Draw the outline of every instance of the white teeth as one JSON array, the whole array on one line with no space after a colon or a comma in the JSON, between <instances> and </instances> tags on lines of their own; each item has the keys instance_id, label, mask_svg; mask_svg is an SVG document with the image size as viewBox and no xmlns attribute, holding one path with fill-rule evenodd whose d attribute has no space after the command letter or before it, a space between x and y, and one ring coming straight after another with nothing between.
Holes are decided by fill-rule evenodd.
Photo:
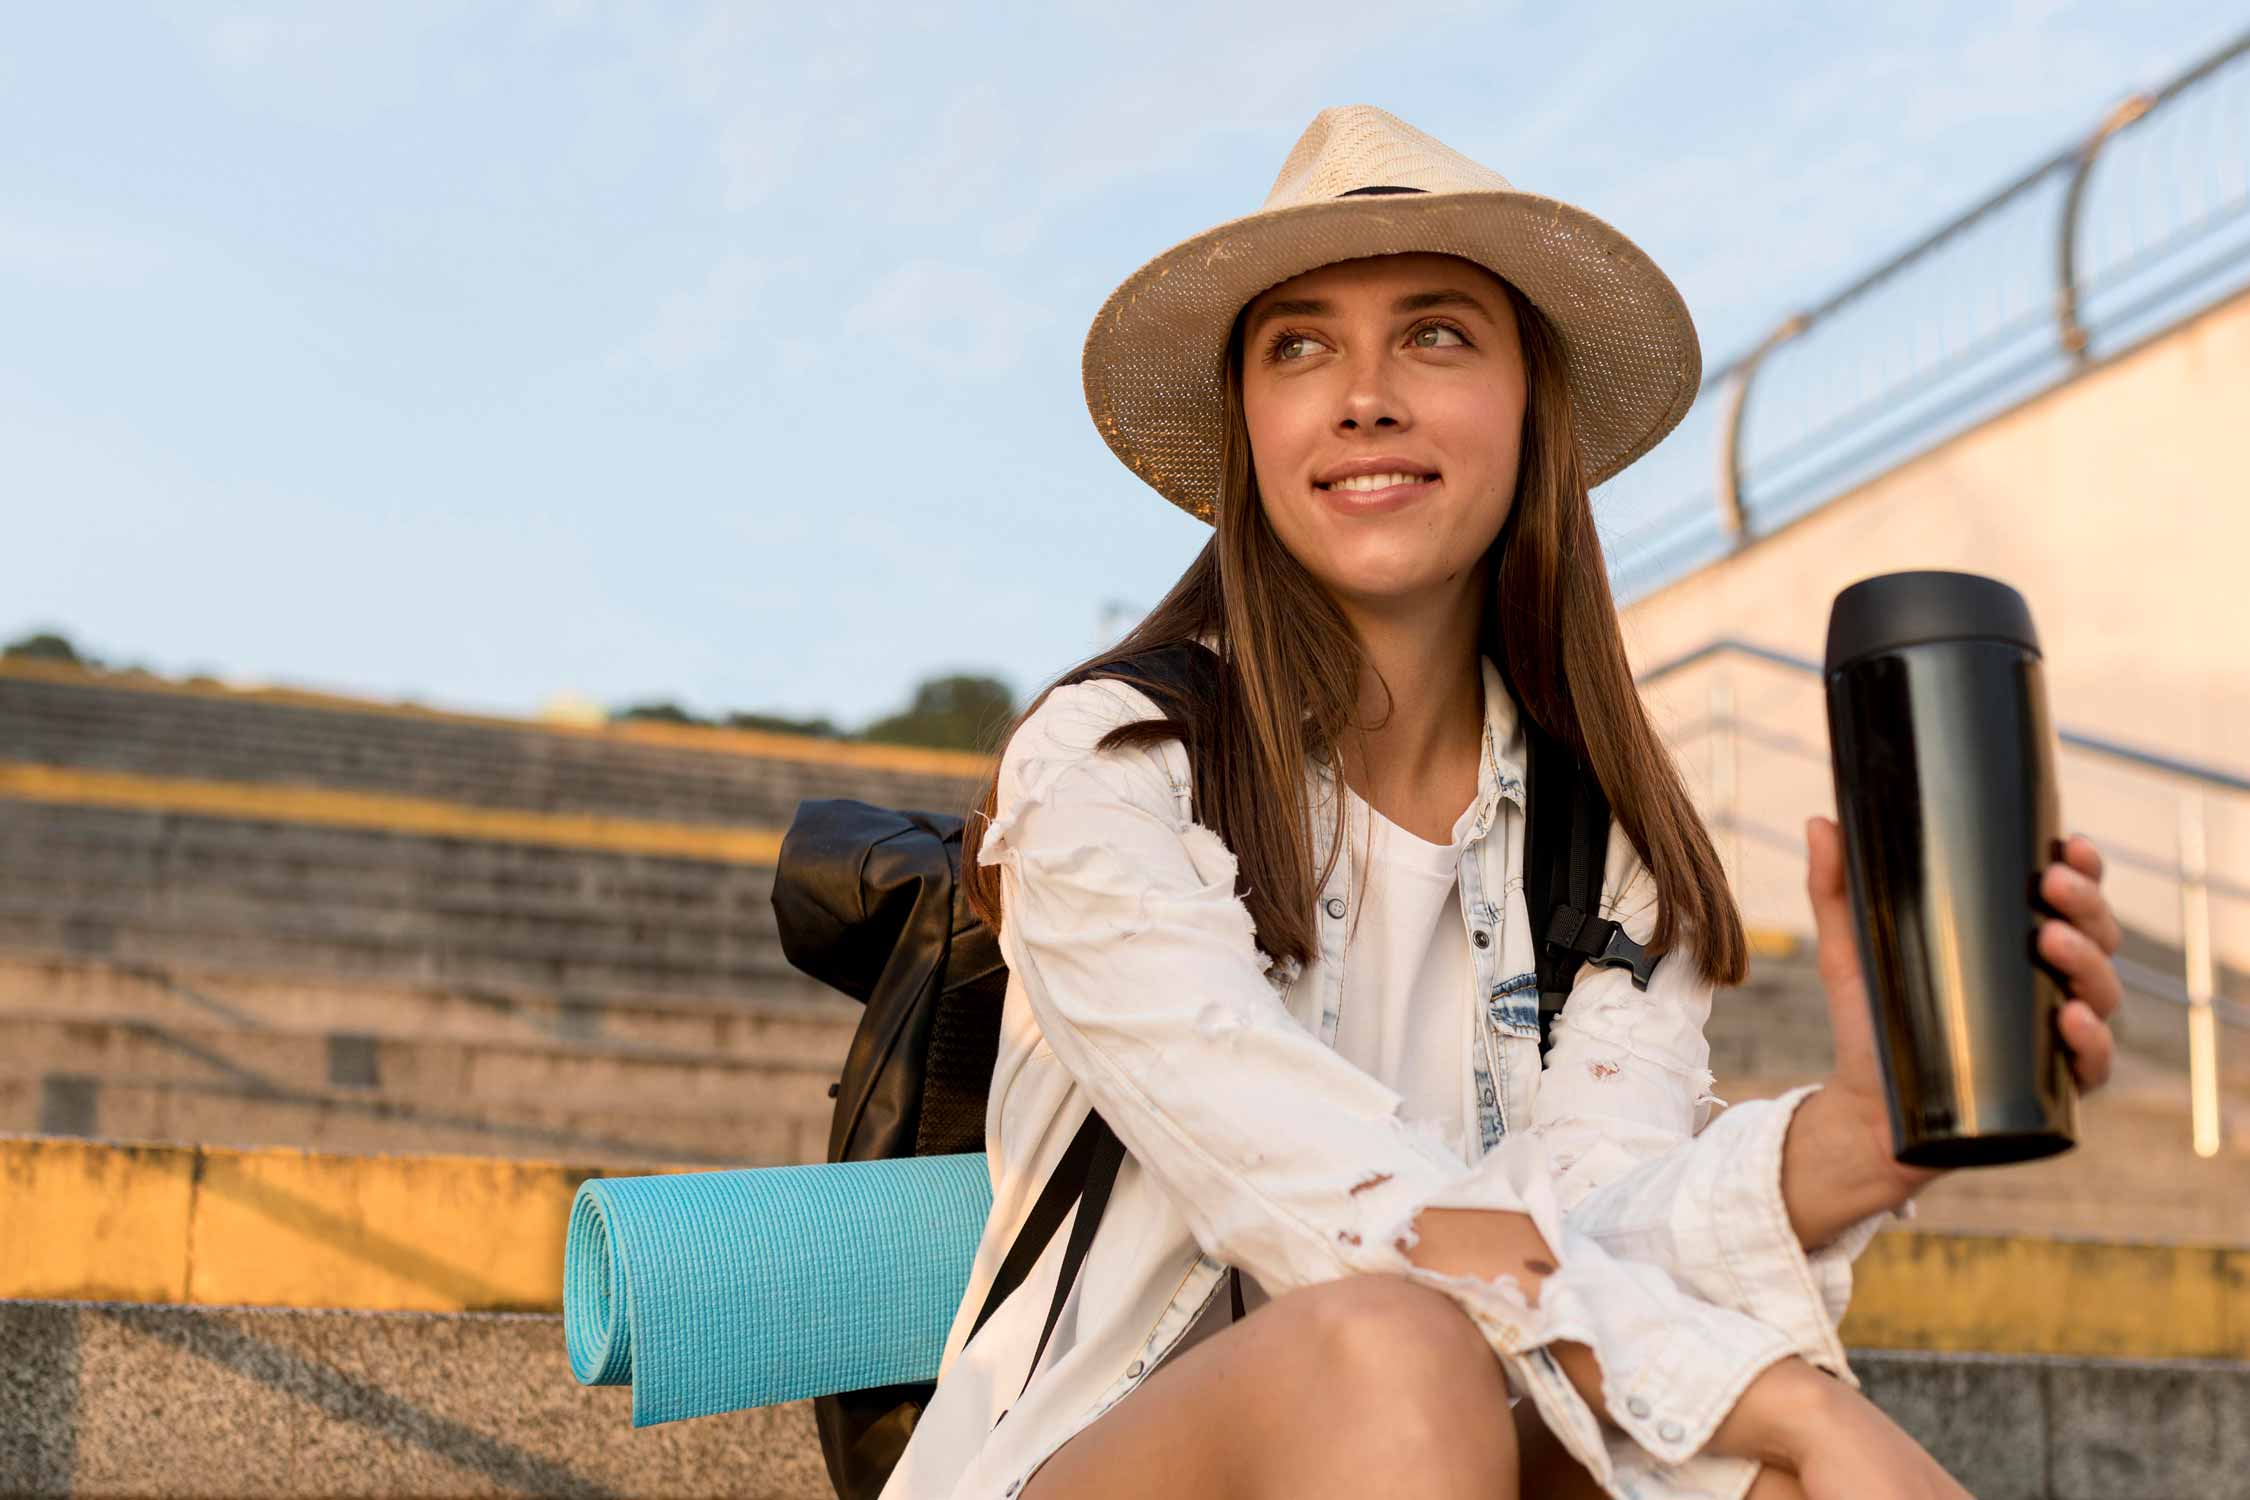
<instances>
[{"instance_id":1,"label":"white teeth","mask_svg":"<svg viewBox=\"0 0 2250 1500\"><path fill-rule=\"evenodd\" d=\"M1336 481L1324 487L1328 489L1370 492L1393 486L1422 482L1429 476L1399 472L1357 476Z\"/></svg>"}]
</instances>

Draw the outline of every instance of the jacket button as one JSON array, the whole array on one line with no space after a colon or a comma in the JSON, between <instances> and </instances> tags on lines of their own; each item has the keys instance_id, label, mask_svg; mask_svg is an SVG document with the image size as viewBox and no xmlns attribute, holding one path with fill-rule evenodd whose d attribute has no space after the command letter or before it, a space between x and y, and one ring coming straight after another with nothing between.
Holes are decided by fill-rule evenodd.
<instances>
[{"instance_id":1,"label":"jacket button","mask_svg":"<svg viewBox=\"0 0 2250 1500\"><path fill-rule=\"evenodd\" d=\"M1472 940L1475 946L1480 949L1489 948L1491 941L1490 933L1486 929L1478 928L1473 931Z\"/></svg>"},{"instance_id":2,"label":"jacket button","mask_svg":"<svg viewBox=\"0 0 2250 1500\"><path fill-rule=\"evenodd\" d=\"M1145 1369L1145 1362L1137 1358L1126 1368L1126 1376L1131 1377L1139 1377Z\"/></svg>"},{"instance_id":3,"label":"jacket button","mask_svg":"<svg viewBox=\"0 0 2250 1500\"><path fill-rule=\"evenodd\" d=\"M1633 1397L1627 1402L1627 1410L1635 1418L1645 1419L1650 1415L1651 1409L1645 1398Z\"/></svg>"},{"instance_id":4,"label":"jacket button","mask_svg":"<svg viewBox=\"0 0 2250 1500\"><path fill-rule=\"evenodd\" d=\"M1684 1436L1684 1430L1678 1422L1666 1421L1659 1428L1659 1438L1668 1443L1677 1442Z\"/></svg>"},{"instance_id":5,"label":"jacket button","mask_svg":"<svg viewBox=\"0 0 2250 1500\"><path fill-rule=\"evenodd\" d=\"M1347 907L1345 901L1340 897L1331 896L1324 904L1324 909L1331 918L1340 919L1346 914Z\"/></svg>"}]
</instances>

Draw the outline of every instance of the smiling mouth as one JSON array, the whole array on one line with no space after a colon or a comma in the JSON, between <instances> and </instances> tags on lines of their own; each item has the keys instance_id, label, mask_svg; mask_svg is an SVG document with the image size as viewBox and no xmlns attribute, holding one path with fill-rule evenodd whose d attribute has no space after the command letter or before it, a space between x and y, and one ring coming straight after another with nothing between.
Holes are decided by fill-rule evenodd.
<instances>
[{"instance_id":1,"label":"smiling mouth","mask_svg":"<svg viewBox=\"0 0 2250 1500\"><path fill-rule=\"evenodd\" d=\"M1316 484L1315 488L1326 491L1374 492L1399 486L1427 483L1438 478L1437 474L1399 471L1390 473L1355 476L1324 484Z\"/></svg>"}]
</instances>

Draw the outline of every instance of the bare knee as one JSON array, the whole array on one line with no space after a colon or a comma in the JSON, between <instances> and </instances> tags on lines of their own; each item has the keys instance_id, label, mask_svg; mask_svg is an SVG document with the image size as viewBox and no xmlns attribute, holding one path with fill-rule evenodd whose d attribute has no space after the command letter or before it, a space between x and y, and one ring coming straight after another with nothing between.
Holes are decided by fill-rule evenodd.
<instances>
[{"instance_id":1,"label":"bare knee","mask_svg":"<svg viewBox=\"0 0 2250 1500\"><path fill-rule=\"evenodd\" d=\"M1358 1500L1367 1495L1412 1494L1419 1500L1513 1500L1519 1491L1516 1439L1499 1364L1466 1314L1442 1294L1395 1277L1357 1276L1287 1292L1254 1315L1168 1360L1141 1388L1063 1445L1034 1475L1023 1495L1078 1500L1159 1493L1181 1500Z\"/></svg>"},{"instance_id":2,"label":"bare knee","mask_svg":"<svg viewBox=\"0 0 2250 1500\"><path fill-rule=\"evenodd\" d=\"M1498 1361L1475 1324L1461 1307L1441 1292L1395 1275L1367 1274L1350 1276L1291 1294L1306 1299L1305 1320L1340 1370L1366 1371L1375 1379L1432 1369L1447 1375L1482 1371L1488 1365L1495 1381L1500 1380Z\"/></svg>"},{"instance_id":3,"label":"bare knee","mask_svg":"<svg viewBox=\"0 0 2250 1500\"><path fill-rule=\"evenodd\" d=\"M1517 1464L1516 1438L1508 1413L1505 1375L1481 1331L1450 1297L1397 1276L1357 1275L1290 1294L1265 1311L1278 1311L1293 1297L1303 1297L1301 1337L1326 1409L1351 1415L1353 1427L1374 1437L1376 1449L1429 1478L1396 1492L1444 1493L1451 1487L1433 1469L1460 1476L1465 1493L1513 1495Z\"/></svg>"}]
</instances>

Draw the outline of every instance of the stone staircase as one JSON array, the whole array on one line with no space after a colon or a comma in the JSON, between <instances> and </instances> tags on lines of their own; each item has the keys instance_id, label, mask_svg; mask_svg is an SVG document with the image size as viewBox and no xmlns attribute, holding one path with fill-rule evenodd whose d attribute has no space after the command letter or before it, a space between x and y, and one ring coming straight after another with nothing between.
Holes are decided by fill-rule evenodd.
<instances>
[{"instance_id":1,"label":"stone staircase","mask_svg":"<svg viewBox=\"0 0 2250 1500\"><path fill-rule=\"evenodd\" d=\"M681 822L783 827L803 798L852 797L892 805L954 811L965 805L975 781L964 756L881 747L791 745L784 737L628 726L590 733L531 723L430 713L300 695L187 691L163 685L131 685L63 670L39 670L12 663L0 673L0 761L257 784L292 784L413 796L476 806L607 814Z\"/></svg>"},{"instance_id":2,"label":"stone staircase","mask_svg":"<svg viewBox=\"0 0 2250 1500\"><path fill-rule=\"evenodd\" d=\"M834 1080L861 1010L788 969L771 922L769 868L745 862L243 816L0 798L0 1132L317 1149L359 1156L437 1153L616 1168L769 1165L822 1160ZM574 1385L554 1316L0 1301L0 1495L550 1494L815 1496L828 1493L806 1404L634 1431L623 1392ZM0 674L0 763L255 786L321 787L479 807L780 828L800 797L845 795L896 805L960 806L965 775L751 755L506 724ZM2223 1495L2250 1466L2250 1380L2240 1364L1864 1350L1854 1354L1870 1389L1983 1497ZM2238 1130L2215 1162L2188 1153L2178 1052L2159 1044L2178 1015L2136 1000L2117 1085L2089 1104L2082 1148L2047 1164L1949 1177L1922 1200L1919 1227L2043 1231L2250 1245L2250 1138ZM1710 1035L1721 1097L1758 1098L1826 1070L1827 1026L1807 957L1761 956L1747 985L1718 999ZM2250 1072L2229 1062L2231 1120L2250 1123Z\"/></svg>"},{"instance_id":3,"label":"stone staircase","mask_svg":"<svg viewBox=\"0 0 2250 1500\"><path fill-rule=\"evenodd\" d=\"M29 1497L201 1497L376 1496L757 1497L761 1500L827 1500L831 1496L808 1401L634 1430L625 1390L578 1388L570 1376L558 1317L541 1315L363 1313L0 1301L0 1494ZM2250 1492L2250 1370L2207 1362L2105 1360L1855 1351L1863 1387L1982 1500L2231 1500Z\"/></svg>"}]
</instances>

